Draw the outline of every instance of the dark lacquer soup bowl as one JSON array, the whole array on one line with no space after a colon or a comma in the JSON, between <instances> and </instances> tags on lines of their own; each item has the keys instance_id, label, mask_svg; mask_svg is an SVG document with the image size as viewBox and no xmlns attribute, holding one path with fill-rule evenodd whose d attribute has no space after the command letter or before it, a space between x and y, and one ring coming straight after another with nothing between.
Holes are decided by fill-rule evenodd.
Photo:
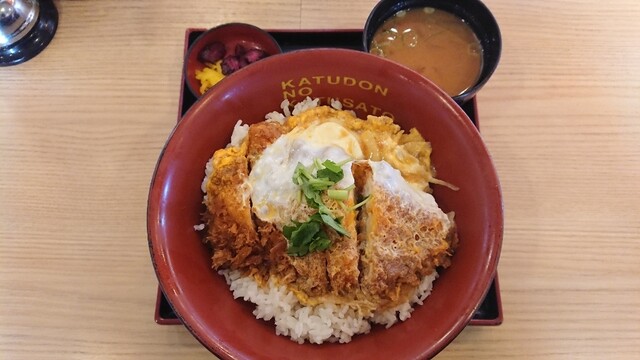
<instances>
[{"instance_id":1,"label":"dark lacquer soup bowl","mask_svg":"<svg viewBox=\"0 0 640 360\"><path fill-rule=\"evenodd\" d=\"M229 76L208 92L194 105L174 129L161 153L150 187L147 216L149 245L153 264L162 289L178 316L197 339L212 352L223 358L306 359L326 358L343 359L411 359L431 357L441 350L462 331L481 302L495 274L502 242L503 220L501 191L494 166L476 128L454 101L425 78L406 68L381 58L361 52L333 49L315 49L272 56ZM223 277L211 268L211 251L202 240L202 234L194 230L194 225L200 224L203 211L201 186L205 164L215 150L226 147L238 118L249 123L263 121L266 113L278 110L284 98L299 102L307 96L324 99L339 98L345 109L353 109L361 119L370 114L392 116L403 129L417 128L432 145L432 162L439 177L459 187L457 191L436 185L433 195L444 212L455 211L459 238L459 246L449 267L441 271L430 296L412 312L411 318L388 328L374 326L369 334L355 335L350 343L299 344L286 337L276 335L274 323L256 319L252 313L255 305L234 298Z\"/></svg>"}]
</instances>

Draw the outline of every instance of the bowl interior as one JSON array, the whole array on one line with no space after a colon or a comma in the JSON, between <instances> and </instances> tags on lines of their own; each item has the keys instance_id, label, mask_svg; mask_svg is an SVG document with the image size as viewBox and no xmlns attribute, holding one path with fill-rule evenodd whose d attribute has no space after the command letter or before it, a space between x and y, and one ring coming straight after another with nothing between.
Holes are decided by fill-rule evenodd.
<instances>
[{"instance_id":1,"label":"bowl interior","mask_svg":"<svg viewBox=\"0 0 640 360\"><path fill-rule=\"evenodd\" d=\"M263 50L269 55L273 55L281 53L281 49L275 39L267 32L253 25L241 23L229 23L218 26L207 31L200 35L189 48L186 54L184 69L186 82L189 89L197 98L203 95L200 92L200 82L195 77L195 71L204 69L205 64L198 60L198 55L204 47L214 42L220 42L225 44L228 54L233 52L237 44L242 44L246 49L255 48Z\"/></svg>"},{"instance_id":2,"label":"bowl interior","mask_svg":"<svg viewBox=\"0 0 640 360\"><path fill-rule=\"evenodd\" d=\"M323 49L300 51L269 57L233 74L208 92L185 116L173 131L158 162L149 193L148 214L149 245L155 269L161 286L177 314L194 335L209 349L224 358L268 358L291 359L327 357L358 359L385 358L421 358L434 355L453 339L467 323L486 292L495 273L502 239L502 213L500 189L494 167L476 129L461 109L443 92L417 73L382 58L356 51ZM434 284L434 290L422 306L418 306L410 319L385 330L375 327L370 334L357 336L348 344L301 345L276 334L274 324L253 318L251 305L234 299L223 278L211 270L209 250L193 227L200 222L202 194L200 188L206 162L215 150L226 146L237 119L250 123L262 121L266 113L277 110L284 97L296 101L308 96L340 99L346 109L353 109L361 118L370 113L392 115L405 130L415 126L433 145L432 160L439 177L460 187L459 192L438 186L433 193L443 210L456 212L460 244L451 264Z\"/></svg>"},{"instance_id":3,"label":"bowl interior","mask_svg":"<svg viewBox=\"0 0 640 360\"><path fill-rule=\"evenodd\" d=\"M374 7L365 24L363 36L363 45L367 53L376 30L389 18L399 11L417 7L434 7L456 15L467 22L478 38L483 48L483 67L477 83L461 94L453 97L456 102L463 103L472 97L488 80L495 70L499 62L502 47L500 31L497 22L487 7L480 0L462 0L458 1L446 0L382 0Z\"/></svg>"}]
</instances>

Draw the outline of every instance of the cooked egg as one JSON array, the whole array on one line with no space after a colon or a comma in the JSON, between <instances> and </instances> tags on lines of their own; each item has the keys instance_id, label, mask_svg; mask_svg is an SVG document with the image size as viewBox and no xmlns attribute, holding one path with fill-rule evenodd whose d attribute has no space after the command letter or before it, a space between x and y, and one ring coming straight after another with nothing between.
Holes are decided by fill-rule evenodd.
<instances>
[{"instance_id":1,"label":"cooked egg","mask_svg":"<svg viewBox=\"0 0 640 360\"><path fill-rule=\"evenodd\" d=\"M255 215L263 221L270 222L281 228L290 224L292 220L304 222L309 214L309 209L301 201L298 186L293 183L292 177L297 164L301 163L305 166L310 166L316 158L321 161L331 160L337 163L350 159L357 160L364 158L357 138L347 129L338 123L330 122L326 122L311 125L303 129L296 129L282 136L265 149L258 161L253 166L249 176L249 181L253 211ZM343 179L336 184L339 189L352 185L354 181L351 171L351 162L347 162L342 167L344 174Z\"/></svg>"},{"instance_id":2,"label":"cooked egg","mask_svg":"<svg viewBox=\"0 0 640 360\"><path fill-rule=\"evenodd\" d=\"M376 161L385 160L393 167L400 171L405 180L417 189L424 191L429 189L429 182L431 178L430 159L430 146L416 130L412 129L406 134L391 118L385 117L368 116L366 120L359 119L354 114L347 111L339 111L325 106L311 109L286 119L285 124L293 132L301 132L311 126L316 127L317 131L309 134L316 143L335 144L352 153L352 157L358 159L361 152L364 158Z\"/></svg>"},{"instance_id":3,"label":"cooked egg","mask_svg":"<svg viewBox=\"0 0 640 360\"><path fill-rule=\"evenodd\" d=\"M363 153L358 140L354 134L343 126L334 122L324 122L313 125L305 129L299 131L293 130L290 135L318 146L336 146L341 148L353 159L363 159Z\"/></svg>"},{"instance_id":4,"label":"cooked egg","mask_svg":"<svg viewBox=\"0 0 640 360\"><path fill-rule=\"evenodd\" d=\"M416 187L403 178L401 172L393 167L387 161L368 161L372 171L373 181L387 192L397 196L398 200L406 204L407 207L419 206L423 211L427 211L440 218L447 228L449 225L449 220L445 213L441 210L432 195L423 191L416 189ZM362 195L368 196L370 194L366 193Z\"/></svg>"}]
</instances>

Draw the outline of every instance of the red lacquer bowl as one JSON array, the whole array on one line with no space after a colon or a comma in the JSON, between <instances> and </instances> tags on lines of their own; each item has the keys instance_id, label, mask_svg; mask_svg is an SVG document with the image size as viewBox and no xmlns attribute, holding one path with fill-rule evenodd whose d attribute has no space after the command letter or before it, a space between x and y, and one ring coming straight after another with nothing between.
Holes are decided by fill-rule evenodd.
<instances>
[{"instance_id":1,"label":"red lacquer bowl","mask_svg":"<svg viewBox=\"0 0 640 360\"><path fill-rule=\"evenodd\" d=\"M496 171L476 128L452 99L423 77L406 68L379 57L356 51L331 49L316 49L271 56L229 76L194 105L175 128L160 156L151 185L148 203L148 232L151 257L161 286L177 315L198 340L213 352L224 358L305 359L327 358L340 359L415 359L433 356L453 340L469 321L482 300L496 271L502 239L503 225L502 199ZM252 316L253 305L233 298L223 278L210 268L210 252L192 226L200 223L202 194L200 188L206 162L215 150L226 146L238 118L250 123L263 120L266 113L276 110L283 99L300 100L307 96L340 98L346 109L353 108L361 118L370 113L392 115L405 130L415 126L433 145L432 161L439 177L460 187L459 192L436 186L434 196L444 211L455 211L461 245L452 259L452 265L435 281L433 291L422 306L417 307L411 318L388 329L375 326L369 334L355 336L349 344L300 345L275 333L275 326Z\"/></svg>"},{"instance_id":2,"label":"red lacquer bowl","mask_svg":"<svg viewBox=\"0 0 640 360\"><path fill-rule=\"evenodd\" d=\"M200 82L195 76L195 71L204 69L205 64L198 60L198 55L205 47L214 42L221 42L226 46L227 54L233 54L235 47L239 44L248 49L256 48L265 51L269 56L282 53L281 48L273 37L267 32L253 25L242 23L226 23L213 28L206 31L199 36L189 48L185 56L184 66L183 71L187 86L194 96L199 97L203 95L200 92Z\"/></svg>"}]
</instances>

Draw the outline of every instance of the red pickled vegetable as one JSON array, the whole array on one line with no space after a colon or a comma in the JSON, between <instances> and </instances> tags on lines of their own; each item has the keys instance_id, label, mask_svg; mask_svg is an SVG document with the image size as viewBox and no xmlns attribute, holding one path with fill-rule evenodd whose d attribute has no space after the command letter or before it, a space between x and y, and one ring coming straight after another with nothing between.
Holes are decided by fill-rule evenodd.
<instances>
[{"instance_id":1,"label":"red pickled vegetable","mask_svg":"<svg viewBox=\"0 0 640 360\"><path fill-rule=\"evenodd\" d=\"M247 50L243 57L247 60L248 63L252 63L268 56L268 55L265 51L258 49L253 49Z\"/></svg>"},{"instance_id":2,"label":"red pickled vegetable","mask_svg":"<svg viewBox=\"0 0 640 360\"><path fill-rule=\"evenodd\" d=\"M225 57L226 51L225 45L219 42L214 42L209 44L202 49L198 55L198 60L204 63L214 63Z\"/></svg>"},{"instance_id":3,"label":"red pickled vegetable","mask_svg":"<svg viewBox=\"0 0 640 360\"><path fill-rule=\"evenodd\" d=\"M225 57L221 64L222 70L223 75L228 75L240 69L241 65L239 57L232 55L228 55L230 56Z\"/></svg>"},{"instance_id":4,"label":"red pickled vegetable","mask_svg":"<svg viewBox=\"0 0 640 360\"><path fill-rule=\"evenodd\" d=\"M249 63L246 59L245 57L239 57L240 67L241 68L242 68L248 65Z\"/></svg>"},{"instance_id":5,"label":"red pickled vegetable","mask_svg":"<svg viewBox=\"0 0 640 360\"><path fill-rule=\"evenodd\" d=\"M238 43L235 48L235 55L241 57L239 56L243 56L246 52L246 48L240 43Z\"/></svg>"}]
</instances>

